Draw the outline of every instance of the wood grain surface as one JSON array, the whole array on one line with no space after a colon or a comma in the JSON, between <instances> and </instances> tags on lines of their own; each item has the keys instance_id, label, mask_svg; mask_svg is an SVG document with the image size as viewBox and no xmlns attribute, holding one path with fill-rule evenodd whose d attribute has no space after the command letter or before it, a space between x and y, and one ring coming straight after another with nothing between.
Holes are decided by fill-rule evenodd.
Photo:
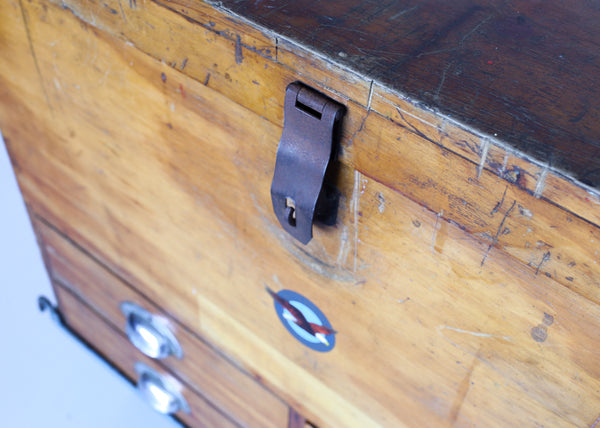
<instances>
[{"instance_id":1,"label":"wood grain surface","mask_svg":"<svg viewBox=\"0 0 600 428\"><path fill-rule=\"evenodd\" d=\"M595 297L597 230L592 224L574 216L572 231L566 227L568 213L501 177L401 126L369 109L362 118L358 101L349 112L354 133L346 129L345 151L338 181L342 196L338 225L330 229L315 229L315 239L306 247L298 246L282 232L271 210L269 190L281 128L273 120L244 105L117 37L78 18L70 10L35 0L30 3L5 2L1 7L2 21L10 23L2 33L1 64L10 72L2 73L0 119L22 191L32 210L163 309L171 319L197 334L314 423L325 426L583 426L593 424L600 412L599 313ZM316 354L295 341L280 324L265 288L297 290L318 305L338 332L336 348L328 354ZM552 238L553 249L527 248L523 236L529 223L537 240ZM576 268L578 288L560 283L567 270ZM467 229L460 221L479 222L482 211L490 218L479 230ZM235 64L236 43L230 41L228 57ZM422 178L405 187L404 173ZM209 32L219 54L221 41ZM394 163L395 156L409 159L406 163ZM541 256L528 266L529 255Z\"/></svg>"},{"instance_id":2,"label":"wood grain surface","mask_svg":"<svg viewBox=\"0 0 600 428\"><path fill-rule=\"evenodd\" d=\"M71 329L109 362L134 383L136 383L138 376L135 370L135 363L141 362L161 374L168 376L181 386L181 393L188 403L191 412L188 414L182 411L177 412L175 416L187 426L212 428L216 427L233 428L238 426L175 378L166 373L160 364L136 351L127 339L106 323L89 307L68 290L55 283L54 289L62 314L70 329ZM112 346L105 346L108 342Z\"/></svg>"},{"instance_id":3,"label":"wood grain surface","mask_svg":"<svg viewBox=\"0 0 600 428\"><path fill-rule=\"evenodd\" d=\"M277 2L272 0L252 2L236 0L223 0L223 6L320 53L360 73L418 100L490 135L497 135L512 146L569 173L595 187L600 187L599 105L600 85L597 78L600 72L599 38L600 30L600 9L596 3L580 0L567 3L556 0L543 2L515 1L499 3L487 0L431 1L415 0L391 1L357 0L329 3L313 0Z\"/></svg>"},{"instance_id":4,"label":"wood grain surface","mask_svg":"<svg viewBox=\"0 0 600 428\"><path fill-rule=\"evenodd\" d=\"M184 355L181 360L171 357L161 361L162 365L185 382L192 390L243 427L285 427L289 416L288 407L275 396L267 391L255 380L234 366L195 336L188 330L165 317L172 331L184 351ZM89 305L110 325L125 335L126 320L120 309L120 304L125 301L132 302L158 316L163 316L161 310L138 292L98 264L42 222L37 220L35 227L40 237L52 279L67 289ZM67 307L64 312L69 314Z\"/></svg>"},{"instance_id":5,"label":"wood grain surface","mask_svg":"<svg viewBox=\"0 0 600 428\"><path fill-rule=\"evenodd\" d=\"M460 225L490 246L498 246L528 266L535 275L543 274L572 289L595 302L600 304L600 270L597 265L600 236L599 228L548 203L509 183L486 170L478 170L476 165L463 162L460 157L442 147L422 143L426 136L419 137L407 129L392 126L390 121L376 114L370 114L359 134L353 140L353 165L364 174L418 201L427 201L426 206L443 218ZM487 251L481 256L481 266L487 261ZM396 167L398 157L403 161L401 168ZM389 141L394 141L400 144L382 144Z\"/></svg>"},{"instance_id":6,"label":"wood grain surface","mask_svg":"<svg viewBox=\"0 0 600 428\"><path fill-rule=\"evenodd\" d=\"M598 223L600 198L585 191L575 192L573 185L541 168L477 137L444 125L444 121L431 115L427 116L396 96L392 96L381 88L374 88L369 111L351 100L337 97L349 107L344 132L342 161L368 176L393 188L478 236L484 243L504 249L537 273L549 276L598 303L600 272L594 267L597 257L598 228L579 218ZM261 55L270 39L265 35L249 32L262 41L246 47L238 45L237 38L219 27L219 33L210 31L209 7L197 7L187 14L209 22L204 26L184 19L170 10L151 2L123 10L124 16L110 12L119 9L117 4L79 2L72 0L71 12L110 32L132 37L136 46L173 67L164 76L170 76L172 70L180 70L176 63L186 63L183 71L201 79L210 74L209 79L200 81L281 127L283 87L295 78L290 69L268 61ZM333 87L343 93L353 93L348 89L354 86L350 75L335 72L322 89ZM547 187L550 194L573 209L575 216L539 197ZM185 84L174 85L168 80L162 84L188 102ZM55 86L61 76L54 76L54 87L46 90L56 92L58 107L67 90ZM197 48L192 56L186 40L192 39L199 26L204 37L194 39ZM111 68L104 64L104 76L98 73L98 81L102 81ZM143 37L148 24L153 28L151 37ZM58 47L43 51L46 56L55 55ZM50 61L45 67L55 72L57 66ZM164 46L155 43L154 39L169 40ZM272 136L268 142L272 145L279 137ZM97 98L102 97L103 88L98 88ZM516 204L505 219L512 202ZM374 111L393 121L385 121ZM315 70L307 66L301 70ZM366 85L361 93L367 94Z\"/></svg>"},{"instance_id":7,"label":"wood grain surface","mask_svg":"<svg viewBox=\"0 0 600 428\"><path fill-rule=\"evenodd\" d=\"M328 93L348 107L344 130L344 142L351 143L368 111L374 110L420 136L427 135L427 143L440 145L473 162L481 169L487 169L507 182L518 186L595 224L600 224L600 193L562 173L551 164L517 150L503 139L503 134L483 134L449 116L433 111L420 101L401 94L386 86L345 69L333 62L331 57L319 57L306 48L279 36L267 29L256 28L241 17L233 17L206 4L195 0L183 0L143 2L123 8L117 0L108 0L101 2L74 0L64 0L60 5L68 8L77 16L94 27L103 29L131 43L144 52L214 89L280 126L283 120L283 95L286 84L299 78L320 90ZM195 48L190 51L190 40ZM397 157L396 162L402 163L402 159ZM162 39L166 43L155 43Z\"/></svg>"}]
</instances>

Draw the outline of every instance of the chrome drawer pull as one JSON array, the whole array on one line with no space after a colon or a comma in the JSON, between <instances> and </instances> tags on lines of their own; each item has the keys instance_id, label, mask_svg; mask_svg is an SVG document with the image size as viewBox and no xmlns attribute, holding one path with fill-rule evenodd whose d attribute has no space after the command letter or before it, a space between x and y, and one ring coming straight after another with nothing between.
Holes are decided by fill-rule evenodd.
<instances>
[{"instance_id":1,"label":"chrome drawer pull","mask_svg":"<svg viewBox=\"0 0 600 428\"><path fill-rule=\"evenodd\" d=\"M126 318L126 333L129 339L134 346L143 353L151 358L162 359L172 355L178 358L182 358L183 354L181 347L164 319L156 316L132 302L123 302L120 309Z\"/></svg>"},{"instance_id":2,"label":"chrome drawer pull","mask_svg":"<svg viewBox=\"0 0 600 428\"><path fill-rule=\"evenodd\" d=\"M180 387L174 379L160 374L143 363L137 362L135 367L138 377L137 388L142 397L157 411L163 414L171 415L176 413L181 410L186 413L190 413L190 409L185 399L180 392Z\"/></svg>"}]
</instances>

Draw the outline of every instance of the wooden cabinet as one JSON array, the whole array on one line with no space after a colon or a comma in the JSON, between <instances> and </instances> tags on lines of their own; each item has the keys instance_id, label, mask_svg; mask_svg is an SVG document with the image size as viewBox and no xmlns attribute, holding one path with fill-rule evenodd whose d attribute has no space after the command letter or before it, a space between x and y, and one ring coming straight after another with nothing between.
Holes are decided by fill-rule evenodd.
<instances>
[{"instance_id":1,"label":"wooden cabinet","mask_svg":"<svg viewBox=\"0 0 600 428\"><path fill-rule=\"evenodd\" d=\"M566 68L561 60L588 58L582 67L592 74L594 31L582 37L580 28L594 27L598 13L582 3L568 11L554 3L539 15L528 4L495 6L465 2L426 2L382 4L355 0L332 5L306 1L287 3L226 1L215 4L192 0L155 1L7 0L0 5L0 125L67 324L133 381L137 360L171 377L179 384L192 412L176 414L184 423L194 426L579 426L597 425L600 399L599 183L594 179L598 166L597 84ZM312 240L304 246L284 231L273 213L270 191L283 124L285 87L298 80L346 106L335 178L340 200L335 225L314 225ZM127 300L162 318L181 344L183 358L148 359L128 342L120 305ZM564 32L552 32L549 21L563 12ZM545 62L524 55L520 47L538 55L557 55ZM544 86L563 76L565 93ZM337 333L316 334L328 325ZM530 69L530 76L510 60ZM570 42L572 51L558 52Z\"/></svg>"}]
</instances>

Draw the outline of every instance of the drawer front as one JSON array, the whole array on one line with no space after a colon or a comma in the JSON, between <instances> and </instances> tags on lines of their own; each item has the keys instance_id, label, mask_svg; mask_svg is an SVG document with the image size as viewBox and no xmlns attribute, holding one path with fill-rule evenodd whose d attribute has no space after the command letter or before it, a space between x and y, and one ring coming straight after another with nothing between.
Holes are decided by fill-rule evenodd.
<instances>
[{"instance_id":1,"label":"drawer front","mask_svg":"<svg viewBox=\"0 0 600 428\"><path fill-rule=\"evenodd\" d=\"M56 283L54 288L61 312L68 326L122 373L135 383L138 378L135 367L140 362L162 374L166 373L161 365L137 352L124 336L107 323L92 309L69 290ZM238 426L203 398L181 383L181 393L189 405L190 413L188 414L182 411L177 412L175 416L188 426L199 427L228 427L233 428Z\"/></svg>"},{"instance_id":2,"label":"drawer front","mask_svg":"<svg viewBox=\"0 0 600 428\"><path fill-rule=\"evenodd\" d=\"M160 361L162 365L181 379L194 391L242 426L255 427L285 427L289 416L288 407L279 399L267 390L248 374L242 372L191 332L168 317L160 308L89 257L45 224L37 221L36 226L42 242L50 273L54 281L94 308L103 319L114 328L118 329L122 336L126 334L126 319L119 307L124 302L132 302L157 315L161 315L168 320L169 326L183 351L183 356L180 360L173 355ZM128 348L133 349L133 345L129 343ZM73 320L75 316L70 316L68 320ZM104 346L99 349L104 352Z\"/></svg>"}]
</instances>

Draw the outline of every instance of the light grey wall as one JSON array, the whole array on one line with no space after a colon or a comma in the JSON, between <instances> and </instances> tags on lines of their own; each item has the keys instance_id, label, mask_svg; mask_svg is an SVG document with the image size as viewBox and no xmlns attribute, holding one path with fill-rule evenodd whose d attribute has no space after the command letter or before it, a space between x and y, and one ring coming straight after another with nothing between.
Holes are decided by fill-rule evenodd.
<instances>
[{"instance_id":1,"label":"light grey wall","mask_svg":"<svg viewBox=\"0 0 600 428\"><path fill-rule=\"evenodd\" d=\"M51 321L47 313L39 313L36 301L41 294L54 298L12 170L3 142L0 137L0 325L2 329L0 351L0 427L55 427L68 428L143 427L162 428L179 426L174 420L153 411L137 394L134 388L103 361Z\"/></svg>"}]
</instances>

